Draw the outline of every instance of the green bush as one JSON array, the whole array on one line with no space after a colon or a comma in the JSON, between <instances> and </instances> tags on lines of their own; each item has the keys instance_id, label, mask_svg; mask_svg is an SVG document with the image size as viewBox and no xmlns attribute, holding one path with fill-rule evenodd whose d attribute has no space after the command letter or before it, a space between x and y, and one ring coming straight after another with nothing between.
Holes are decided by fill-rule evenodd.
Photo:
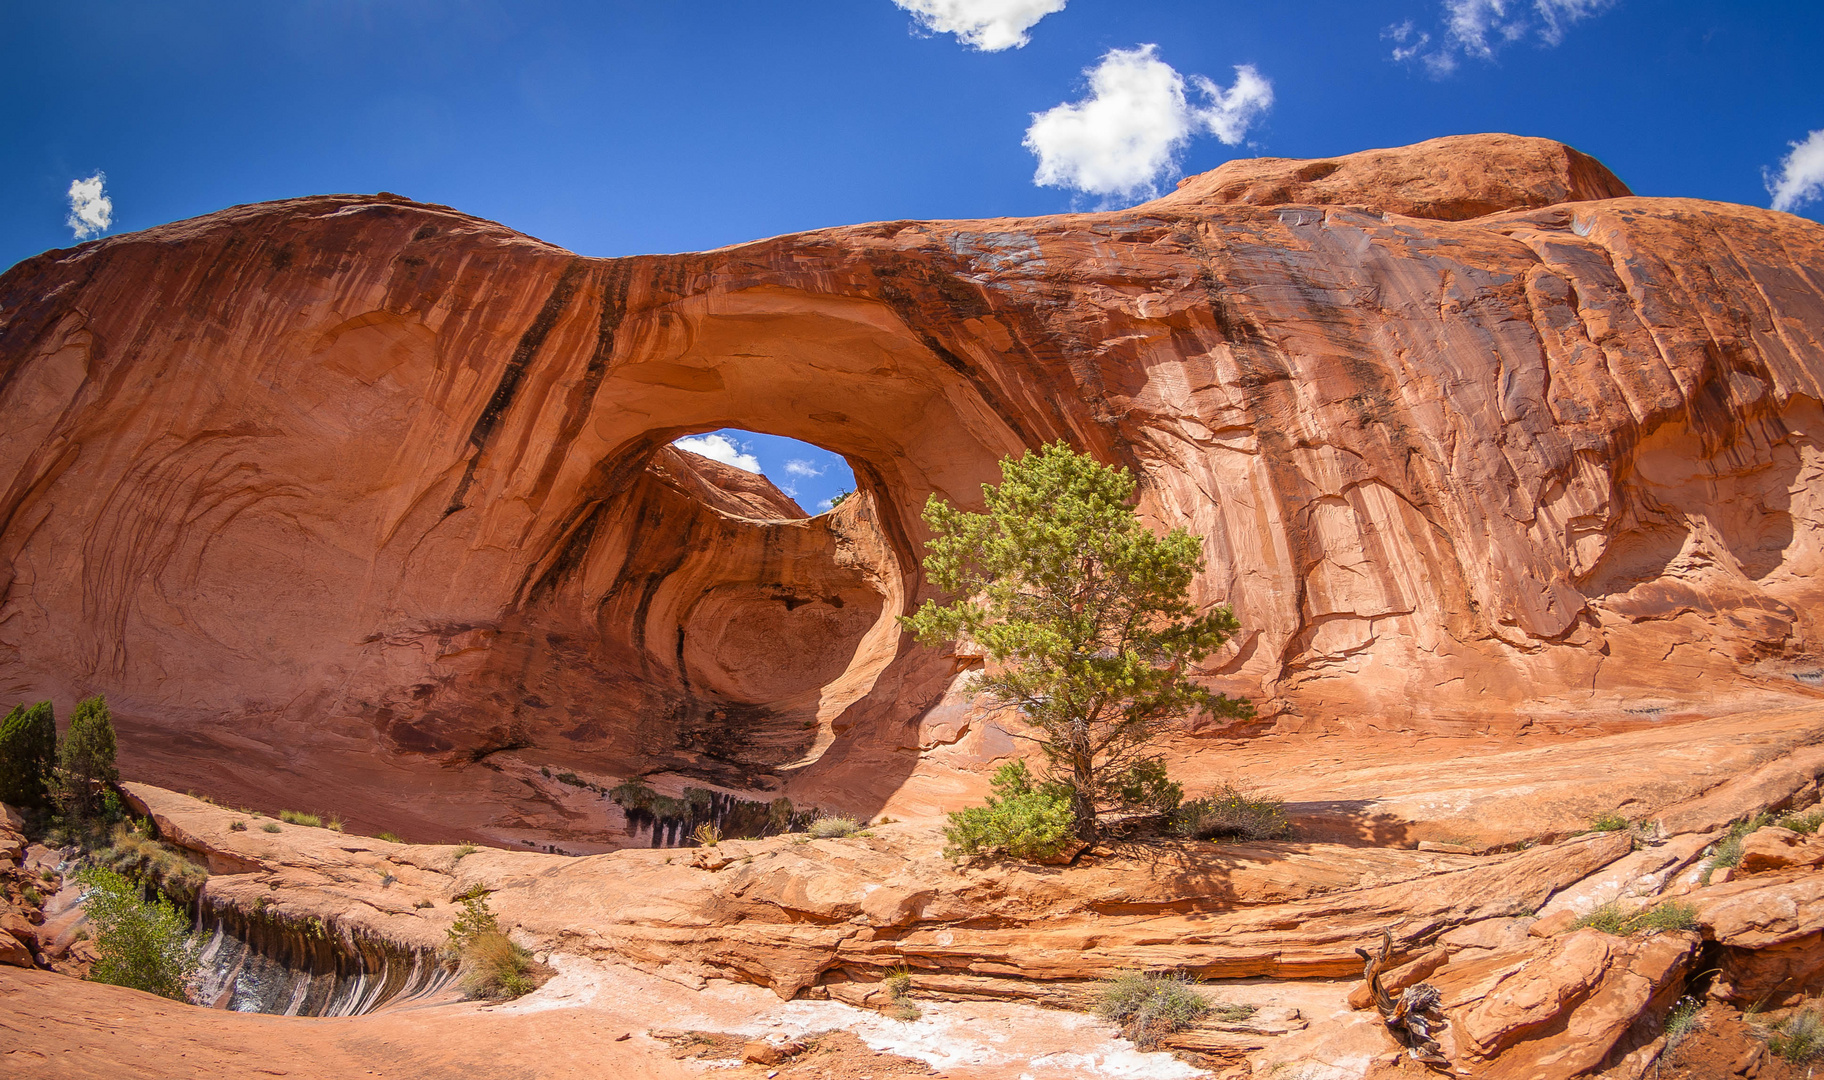
<instances>
[{"instance_id":1,"label":"green bush","mask_svg":"<svg viewBox=\"0 0 1824 1080\"><path fill-rule=\"evenodd\" d=\"M186 920L169 901L145 902L138 887L117 872L103 867L88 867L77 876L89 889L84 907L93 930L97 959L88 973L90 980L137 989L179 1001L188 1001L186 987L198 965L196 943L188 936Z\"/></svg>"},{"instance_id":2,"label":"green bush","mask_svg":"<svg viewBox=\"0 0 1824 1080\"><path fill-rule=\"evenodd\" d=\"M951 857L999 853L1015 859L1038 859L1054 856L1074 841L1075 817L1068 787L1052 783L1036 784L1024 763L1017 761L1000 766L990 781L995 794L990 796L985 805L951 813L944 831L947 842L944 854Z\"/></svg>"},{"instance_id":3,"label":"green bush","mask_svg":"<svg viewBox=\"0 0 1824 1080\"><path fill-rule=\"evenodd\" d=\"M845 816L833 816L816 819L808 828L809 835L814 839L844 838L853 835L861 829L860 824L853 819Z\"/></svg>"},{"instance_id":4,"label":"green bush","mask_svg":"<svg viewBox=\"0 0 1824 1080\"><path fill-rule=\"evenodd\" d=\"M555 779L568 786L583 787L587 786L587 782L582 778L573 772L566 771L556 775Z\"/></svg>"},{"instance_id":5,"label":"green bush","mask_svg":"<svg viewBox=\"0 0 1824 1080\"><path fill-rule=\"evenodd\" d=\"M291 824L309 827L322 827L322 820L319 815L285 809L281 809L279 816L281 821Z\"/></svg>"},{"instance_id":6,"label":"green bush","mask_svg":"<svg viewBox=\"0 0 1824 1080\"><path fill-rule=\"evenodd\" d=\"M1692 930L1697 928L1697 908L1693 904L1672 900L1640 911L1631 910L1617 901L1609 901L1572 923L1571 929L1591 928L1617 936L1624 936L1646 931Z\"/></svg>"},{"instance_id":7,"label":"green bush","mask_svg":"<svg viewBox=\"0 0 1824 1080\"><path fill-rule=\"evenodd\" d=\"M1631 825L1627 818L1616 812L1612 811L1598 815L1592 819L1590 829L1594 832L1604 832L1623 831L1629 829Z\"/></svg>"},{"instance_id":8,"label":"green bush","mask_svg":"<svg viewBox=\"0 0 1824 1080\"><path fill-rule=\"evenodd\" d=\"M1794 1064L1808 1063L1824 1055L1824 1019L1816 1010L1804 1009L1775 1024L1770 1032L1768 1046L1774 1054Z\"/></svg>"},{"instance_id":9,"label":"green bush","mask_svg":"<svg viewBox=\"0 0 1824 1080\"><path fill-rule=\"evenodd\" d=\"M268 821L262 825L262 831L275 834L282 831L281 826L275 822Z\"/></svg>"},{"instance_id":10,"label":"green bush","mask_svg":"<svg viewBox=\"0 0 1824 1080\"><path fill-rule=\"evenodd\" d=\"M72 716L70 726L58 748L60 779L60 799L66 812L78 818L86 818L97 809L103 785L117 781L119 777L116 761L117 745L110 714L103 696L97 695L79 702Z\"/></svg>"},{"instance_id":11,"label":"green bush","mask_svg":"<svg viewBox=\"0 0 1824 1080\"><path fill-rule=\"evenodd\" d=\"M1164 1036L1181 1029L1210 1012L1210 1003L1193 988L1193 980L1186 976L1149 974L1140 972L1121 972L1104 982L1096 1007L1097 1015L1120 1026L1124 1035L1143 1050L1155 1050Z\"/></svg>"},{"instance_id":12,"label":"green bush","mask_svg":"<svg viewBox=\"0 0 1824 1080\"><path fill-rule=\"evenodd\" d=\"M385 831L378 834L376 838L390 843L401 844L406 842L398 835L389 831Z\"/></svg>"},{"instance_id":13,"label":"green bush","mask_svg":"<svg viewBox=\"0 0 1824 1080\"><path fill-rule=\"evenodd\" d=\"M49 797L57 758L56 728L51 703L45 700L30 707L16 706L0 723L0 802L22 807L44 806Z\"/></svg>"},{"instance_id":14,"label":"green bush","mask_svg":"<svg viewBox=\"0 0 1824 1080\"><path fill-rule=\"evenodd\" d=\"M1284 838L1291 834L1291 825L1285 814L1283 801L1253 794L1227 783L1216 793L1184 803L1173 816L1173 827L1183 836L1204 840L1231 839L1254 841Z\"/></svg>"}]
</instances>

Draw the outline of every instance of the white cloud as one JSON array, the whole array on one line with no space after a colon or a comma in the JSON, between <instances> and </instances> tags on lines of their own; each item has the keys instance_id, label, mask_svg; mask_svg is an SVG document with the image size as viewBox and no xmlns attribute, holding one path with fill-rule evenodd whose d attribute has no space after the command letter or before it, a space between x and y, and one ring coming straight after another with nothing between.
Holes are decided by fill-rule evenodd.
<instances>
[{"instance_id":1,"label":"white cloud","mask_svg":"<svg viewBox=\"0 0 1824 1080\"><path fill-rule=\"evenodd\" d=\"M1187 98L1185 78L1156 56L1156 45L1144 44L1130 50L1110 50L1093 69L1087 70L1089 97L1034 114L1023 143L1040 160L1033 182L1107 196L1130 196L1153 193L1159 178L1175 170L1179 155L1194 135L1205 131L1231 146L1241 142L1247 130L1272 106L1272 84L1250 65L1237 66L1235 84L1226 90L1201 75L1190 79L1206 103L1194 104Z\"/></svg>"},{"instance_id":2,"label":"white cloud","mask_svg":"<svg viewBox=\"0 0 1824 1080\"><path fill-rule=\"evenodd\" d=\"M1764 180L1772 198L1771 207L1777 211L1794 212L1804 204L1824 197L1824 128L1810 132L1803 142L1790 143L1791 151L1782 161L1778 175L1769 170L1764 170Z\"/></svg>"},{"instance_id":3,"label":"white cloud","mask_svg":"<svg viewBox=\"0 0 1824 1080\"><path fill-rule=\"evenodd\" d=\"M911 13L923 28L934 33L952 33L963 43L981 51L999 51L1012 47L1023 47L1030 40L1028 31L1046 16L1063 10L1068 0L892 0L897 6Z\"/></svg>"},{"instance_id":4,"label":"white cloud","mask_svg":"<svg viewBox=\"0 0 1824 1080\"><path fill-rule=\"evenodd\" d=\"M789 475L811 478L822 476L828 468L819 468L811 461L804 459L790 459L785 466L785 470Z\"/></svg>"},{"instance_id":5,"label":"white cloud","mask_svg":"<svg viewBox=\"0 0 1824 1080\"><path fill-rule=\"evenodd\" d=\"M83 240L105 231L112 224L112 200L104 194L105 174L98 171L89 178L73 180L68 190L70 211L65 223L72 229L76 240Z\"/></svg>"},{"instance_id":6,"label":"white cloud","mask_svg":"<svg viewBox=\"0 0 1824 1080\"><path fill-rule=\"evenodd\" d=\"M750 453L745 452L732 440L718 432L704 435L681 438L673 442L676 447L751 473L761 473L762 469L757 458Z\"/></svg>"},{"instance_id":7,"label":"white cloud","mask_svg":"<svg viewBox=\"0 0 1824 1080\"><path fill-rule=\"evenodd\" d=\"M1396 62L1418 61L1435 75L1446 75L1458 68L1460 55L1492 62L1500 48L1534 35L1546 46L1560 45L1571 24L1602 13L1616 4L1615 0L1483 0L1442 0L1443 25L1437 46L1432 47L1433 35L1417 28L1411 19L1387 28L1381 36L1395 43L1390 55Z\"/></svg>"}]
</instances>

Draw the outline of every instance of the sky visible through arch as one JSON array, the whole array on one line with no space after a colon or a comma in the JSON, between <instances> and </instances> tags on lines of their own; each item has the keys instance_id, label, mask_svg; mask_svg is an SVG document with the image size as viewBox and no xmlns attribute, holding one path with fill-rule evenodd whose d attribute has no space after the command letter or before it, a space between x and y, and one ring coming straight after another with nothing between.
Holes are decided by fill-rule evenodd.
<instances>
[{"instance_id":1,"label":"sky visible through arch","mask_svg":"<svg viewBox=\"0 0 1824 1080\"><path fill-rule=\"evenodd\" d=\"M735 429L722 429L675 440L674 445L732 466L764 475L812 515L831 509L833 499L856 488L852 470L842 456L816 446L786 437Z\"/></svg>"},{"instance_id":2,"label":"sky visible through arch","mask_svg":"<svg viewBox=\"0 0 1824 1080\"><path fill-rule=\"evenodd\" d=\"M0 267L52 248L252 202L318 193L391 191L475 213L589 256L700 250L797 230L874 220L1029 215L1130 204L1235 156L1319 157L1467 132L1501 131L1558 138L1600 158L1638 192L1781 206L1817 219L1824 204L1824 4L1814 0L870 0L703 0L685 5L599 0L289 0L285 3L0 0Z\"/></svg>"}]
</instances>

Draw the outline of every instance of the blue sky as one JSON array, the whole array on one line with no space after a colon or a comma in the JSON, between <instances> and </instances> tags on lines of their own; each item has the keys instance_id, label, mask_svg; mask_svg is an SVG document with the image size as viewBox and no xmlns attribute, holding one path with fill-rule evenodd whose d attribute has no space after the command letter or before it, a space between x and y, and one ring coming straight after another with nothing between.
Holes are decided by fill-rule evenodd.
<instances>
[{"instance_id":1,"label":"blue sky","mask_svg":"<svg viewBox=\"0 0 1824 1080\"><path fill-rule=\"evenodd\" d=\"M1824 186L1824 6L1817 0L1359 0L1264 4L1254 0L708 0L695 3L418 0L46 3L0 0L0 266L73 241L72 184L104 176L77 190L77 227L112 235L248 202L317 193L389 191L458 207L591 256L695 250L791 231L871 220L1040 214L1138 201L1154 188L1238 156L1317 157L1465 132L1505 131L1560 139L1602 159L1638 192L1770 204L1767 176L1795 152L1785 203L1817 219L1824 201L1801 201Z\"/></svg>"}]
</instances>

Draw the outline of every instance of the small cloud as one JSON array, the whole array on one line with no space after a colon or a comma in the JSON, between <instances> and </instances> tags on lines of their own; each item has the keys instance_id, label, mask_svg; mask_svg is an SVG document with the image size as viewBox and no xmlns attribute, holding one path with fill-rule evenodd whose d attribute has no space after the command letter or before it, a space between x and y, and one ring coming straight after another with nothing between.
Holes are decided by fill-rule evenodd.
<instances>
[{"instance_id":1,"label":"small cloud","mask_svg":"<svg viewBox=\"0 0 1824 1080\"><path fill-rule=\"evenodd\" d=\"M1772 198L1771 209L1786 212L1795 212L1803 205L1824 197L1824 128L1810 132L1803 142L1790 143L1790 152L1782 161L1777 175L1771 170L1764 170L1764 181Z\"/></svg>"},{"instance_id":2,"label":"small cloud","mask_svg":"<svg viewBox=\"0 0 1824 1080\"><path fill-rule=\"evenodd\" d=\"M1423 64L1435 77L1450 74L1458 68L1460 56L1492 61L1502 47L1532 36L1548 47L1561 44L1571 24L1607 11L1618 0L1508 0L1443 0L1441 37L1434 48L1432 34L1418 28L1410 18L1383 31L1382 38L1394 42L1390 57L1397 62L1415 61Z\"/></svg>"},{"instance_id":3,"label":"small cloud","mask_svg":"<svg viewBox=\"0 0 1824 1080\"><path fill-rule=\"evenodd\" d=\"M742 451L733 440L719 433L713 433L682 438L674 441L673 445L679 449L690 452L751 473L761 473L762 469L758 460L754 455Z\"/></svg>"},{"instance_id":4,"label":"small cloud","mask_svg":"<svg viewBox=\"0 0 1824 1080\"><path fill-rule=\"evenodd\" d=\"M827 471L827 467L819 468L811 461L804 459L792 459L787 461L785 468L786 473L795 476L810 478L822 476Z\"/></svg>"},{"instance_id":5,"label":"small cloud","mask_svg":"<svg viewBox=\"0 0 1824 1080\"><path fill-rule=\"evenodd\" d=\"M816 504L819 511L822 512L832 509L835 504L833 498L826 498L821 500Z\"/></svg>"},{"instance_id":6,"label":"small cloud","mask_svg":"<svg viewBox=\"0 0 1824 1080\"><path fill-rule=\"evenodd\" d=\"M896 6L913 14L920 26L929 32L953 34L964 44L982 51L997 51L1025 46L1030 40L1028 31L1046 16L1063 10L1068 0L893 0Z\"/></svg>"},{"instance_id":7,"label":"small cloud","mask_svg":"<svg viewBox=\"0 0 1824 1080\"><path fill-rule=\"evenodd\" d=\"M110 227L112 218L112 201L104 192L105 174L99 170L89 178L73 180L68 190L70 211L65 223L71 228L76 239L83 240L101 233Z\"/></svg>"},{"instance_id":8,"label":"small cloud","mask_svg":"<svg viewBox=\"0 0 1824 1080\"><path fill-rule=\"evenodd\" d=\"M1145 44L1129 50L1113 49L1088 71L1089 97L1034 114L1023 143L1040 160L1033 183L1106 196L1151 195L1161 177L1175 172L1179 156L1194 135L1206 131L1228 145L1236 145L1273 103L1272 84L1250 65L1237 66L1235 83L1226 90L1201 75L1190 78L1204 102L1196 105L1186 95L1186 79L1156 56L1156 45Z\"/></svg>"}]
</instances>

